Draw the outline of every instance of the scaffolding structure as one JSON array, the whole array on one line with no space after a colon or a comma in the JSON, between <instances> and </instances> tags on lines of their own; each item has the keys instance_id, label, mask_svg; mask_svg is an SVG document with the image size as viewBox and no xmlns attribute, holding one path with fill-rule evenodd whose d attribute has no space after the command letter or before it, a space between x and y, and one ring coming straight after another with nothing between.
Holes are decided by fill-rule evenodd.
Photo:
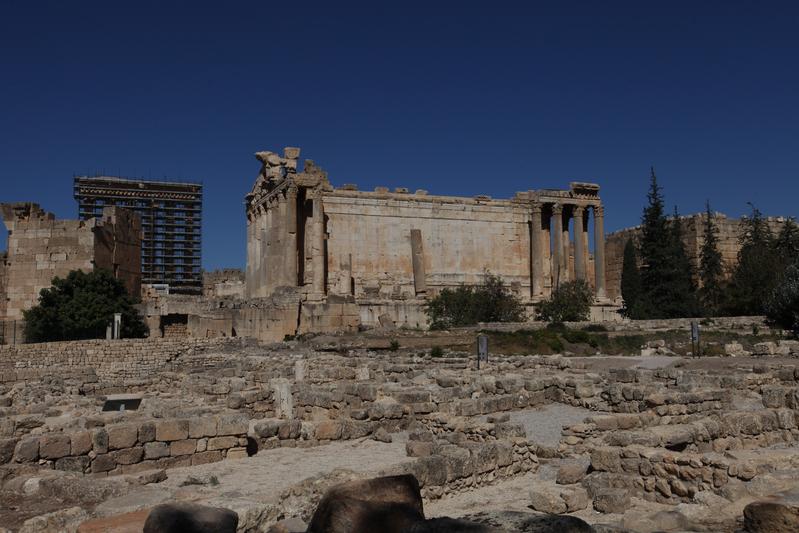
<instances>
[{"instance_id":1,"label":"scaffolding structure","mask_svg":"<svg viewBox=\"0 0 799 533\"><path fill-rule=\"evenodd\" d=\"M131 209L140 216L142 228L142 284L167 284L171 293L202 294L201 247L201 231L203 184L195 182L158 181L102 176L74 176L74 196L78 203L79 219L84 220L102 215L103 207L116 206Z\"/></svg>"}]
</instances>

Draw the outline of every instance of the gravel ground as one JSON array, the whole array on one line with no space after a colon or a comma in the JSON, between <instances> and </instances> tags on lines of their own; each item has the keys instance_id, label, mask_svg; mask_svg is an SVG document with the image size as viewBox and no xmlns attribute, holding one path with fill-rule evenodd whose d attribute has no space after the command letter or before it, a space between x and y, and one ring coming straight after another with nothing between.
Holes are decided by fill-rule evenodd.
<instances>
[{"instance_id":1,"label":"gravel ground","mask_svg":"<svg viewBox=\"0 0 799 533\"><path fill-rule=\"evenodd\" d=\"M517 411L509 413L511 421L522 424L527 433L527 437L538 444L554 447L560 442L562 426L582 422L584 418L597 413L586 409L560 404L550 404L539 408Z\"/></svg>"},{"instance_id":2,"label":"gravel ground","mask_svg":"<svg viewBox=\"0 0 799 533\"><path fill-rule=\"evenodd\" d=\"M188 476L215 475L219 483L213 489L223 495L229 491L245 493L256 490L261 499L268 499L301 480L337 469L347 469L363 473L371 473L408 460L405 450L408 433L394 433L392 443L383 443L368 439L334 442L327 445L308 448L280 448L262 451L248 459L229 460L198 466L168 470L169 479L158 485L167 488L178 488Z\"/></svg>"}]
</instances>

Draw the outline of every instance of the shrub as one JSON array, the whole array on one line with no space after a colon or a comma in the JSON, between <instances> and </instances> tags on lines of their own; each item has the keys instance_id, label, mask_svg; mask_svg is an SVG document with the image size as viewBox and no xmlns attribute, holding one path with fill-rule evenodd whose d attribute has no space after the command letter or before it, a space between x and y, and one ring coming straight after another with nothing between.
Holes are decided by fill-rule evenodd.
<instances>
[{"instance_id":1,"label":"shrub","mask_svg":"<svg viewBox=\"0 0 799 533\"><path fill-rule=\"evenodd\" d=\"M563 333L563 338L568 342L573 344L577 344L581 343L590 344L591 337L588 333L584 331L574 330L569 329Z\"/></svg>"},{"instance_id":2,"label":"shrub","mask_svg":"<svg viewBox=\"0 0 799 533\"><path fill-rule=\"evenodd\" d=\"M396 340L392 340L389 345L389 350L392 351L396 351L399 349L400 345L398 341Z\"/></svg>"},{"instance_id":3,"label":"shrub","mask_svg":"<svg viewBox=\"0 0 799 533\"><path fill-rule=\"evenodd\" d=\"M434 346L430 351L430 356L432 357L439 358L443 356L443 349L439 346Z\"/></svg>"},{"instance_id":4,"label":"shrub","mask_svg":"<svg viewBox=\"0 0 799 533\"><path fill-rule=\"evenodd\" d=\"M799 262L787 268L781 280L772 292L766 303L766 316L769 324L799 334Z\"/></svg>"},{"instance_id":5,"label":"shrub","mask_svg":"<svg viewBox=\"0 0 799 533\"><path fill-rule=\"evenodd\" d=\"M590 287L585 280L576 280L561 284L553 293L551 298L537 305L538 319L553 322L578 321L587 320L590 312L590 306L593 301L593 295Z\"/></svg>"},{"instance_id":6,"label":"shrub","mask_svg":"<svg viewBox=\"0 0 799 533\"><path fill-rule=\"evenodd\" d=\"M445 289L438 295L430 300L426 308L432 329L446 329L452 327L473 325L479 322L520 322L526 320L524 307L520 300L513 294L500 277L485 271L481 285L474 286L462 285L455 289Z\"/></svg>"},{"instance_id":7,"label":"shrub","mask_svg":"<svg viewBox=\"0 0 799 533\"><path fill-rule=\"evenodd\" d=\"M607 332L608 328L605 326L601 324L590 324L582 328L583 331L592 332Z\"/></svg>"},{"instance_id":8,"label":"shrub","mask_svg":"<svg viewBox=\"0 0 799 533\"><path fill-rule=\"evenodd\" d=\"M41 290L38 305L24 312L25 322L25 335L28 342L41 342L104 338L108 324L112 321L115 313L122 313L122 327L121 336L126 338L143 337L146 332L146 327L127 293L123 283L104 270L99 270L87 273L75 269L62 279L57 277L52 280L52 287Z\"/></svg>"}]
</instances>

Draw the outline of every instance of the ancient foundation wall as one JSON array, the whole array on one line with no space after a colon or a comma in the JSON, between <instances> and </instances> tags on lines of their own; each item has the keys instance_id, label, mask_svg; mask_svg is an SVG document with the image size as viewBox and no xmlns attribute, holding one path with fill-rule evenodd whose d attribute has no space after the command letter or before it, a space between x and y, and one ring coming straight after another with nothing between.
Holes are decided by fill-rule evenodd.
<instances>
[{"instance_id":1,"label":"ancient foundation wall","mask_svg":"<svg viewBox=\"0 0 799 533\"><path fill-rule=\"evenodd\" d=\"M351 293L351 277L354 282L355 297L415 298L420 286L414 283L414 275L422 277L427 289L434 291L464 283L473 284L479 282L485 269L499 275L523 295L530 295L530 249L529 210L507 201L470 201L462 199L451 203L428 199L423 196L408 195L408 199L366 197L338 190L324 195L327 236L327 276L330 293ZM417 229L419 263L414 267L412 235Z\"/></svg>"},{"instance_id":2,"label":"ancient foundation wall","mask_svg":"<svg viewBox=\"0 0 799 533\"><path fill-rule=\"evenodd\" d=\"M71 433L54 432L42 435L0 440L0 448L6 452L0 455L0 463L35 463L42 467L91 474L97 476L134 473L146 470L197 465L220 461L226 458L239 458L247 456L247 435L249 419L245 416L235 414L231 415L217 415L188 419L165 419L117 424L99 428Z\"/></svg>"},{"instance_id":3,"label":"ancient foundation wall","mask_svg":"<svg viewBox=\"0 0 799 533\"><path fill-rule=\"evenodd\" d=\"M85 370L96 374L101 380L112 381L137 380L150 378L180 356L211 348L217 348L238 342L230 339L128 339L124 340L97 340L0 346L0 382L13 382L39 378L66 370Z\"/></svg>"}]
</instances>

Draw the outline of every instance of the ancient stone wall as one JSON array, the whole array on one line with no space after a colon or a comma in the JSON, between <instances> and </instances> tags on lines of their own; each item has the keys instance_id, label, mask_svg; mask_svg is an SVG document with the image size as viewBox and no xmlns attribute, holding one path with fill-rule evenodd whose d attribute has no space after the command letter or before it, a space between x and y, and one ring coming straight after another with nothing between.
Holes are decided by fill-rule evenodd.
<instances>
[{"instance_id":1,"label":"ancient stone wall","mask_svg":"<svg viewBox=\"0 0 799 533\"><path fill-rule=\"evenodd\" d=\"M102 218L96 218L92 231L94 235L93 263L95 267L105 269L113 273L114 277L123 281L130 295L138 297L141 292L142 267L141 258L141 243L142 233L140 217L133 212L125 209L111 207L105 207Z\"/></svg>"},{"instance_id":2,"label":"ancient stone wall","mask_svg":"<svg viewBox=\"0 0 799 533\"><path fill-rule=\"evenodd\" d=\"M107 269L124 282L131 294L139 296L141 279L140 245L141 233L139 220L136 215L121 209L107 208L102 217L86 221L68 220L56 220L53 214L43 211L37 204L29 203L14 204L2 204L2 215L9 232L5 282L6 302L4 312L0 319L19 320L23 318L23 311L36 305L40 289L50 287L53 277L64 277L72 270L90 271L97 267Z\"/></svg>"},{"instance_id":3,"label":"ancient stone wall","mask_svg":"<svg viewBox=\"0 0 799 533\"><path fill-rule=\"evenodd\" d=\"M243 271L239 269L224 269L203 273L203 296L207 298L222 297L226 297L243 298L245 290L245 276Z\"/></svg>"},{"instance_id":4,"label":"ancient stone wall","mask_svg":"<svg viewBox=\"0 0 799 533\"><path fill-rule=\"evenodd\" d=\"M636 243L641 235L641 227L637 226L617 231L608 235L606 244L608 297L614 299L621 297L621 276L624 247L628 239L633 239ZM743 219L729 218L721 213L716 213L714 221L718 229L719 248L726 272L730 272L737 263L737 256L740 249L740 239L744 230ZM700 265L701 250L704 240L706 217L705 212L693 215L682 217L684 236L683 240L689 259L696 268ZM768 217L766 221L773 234L777 235L787 219L783 217Z\"/></svg>"},{"instance_id":5,"label":"ancient stone wall","mask_svg":"<svg viewBox=\"0 0 799 533\"><path fill-rule=\"evenodd\" d=\"M90 474L97 476L125 474L160 468L171 468L205 464L230 459L246 457L248 420L244 415L217 415L187 419L159 419L148 421L124 423L72 433L56 432L20 438L2 439L2 448L14 450L13 456L0 455L0 462L35 463L41 467Z\"/></svg>"},{"instance_id":6,"label":"ancient stone wall","mask_svg":"<svg viewBox=\"0 0 799 533\"><path fill-rule=\"evenodd\" d=\"M167 367L169 363L182 355L214 347L218 348L238 341L230 339L124 339L115 341L101 340L24 344L9 346L0 346L0 382L13 382L40 378L63 369L88 369L102 380L112 381L138 380L150 377Z\"/></svg>"}]
</instances>

